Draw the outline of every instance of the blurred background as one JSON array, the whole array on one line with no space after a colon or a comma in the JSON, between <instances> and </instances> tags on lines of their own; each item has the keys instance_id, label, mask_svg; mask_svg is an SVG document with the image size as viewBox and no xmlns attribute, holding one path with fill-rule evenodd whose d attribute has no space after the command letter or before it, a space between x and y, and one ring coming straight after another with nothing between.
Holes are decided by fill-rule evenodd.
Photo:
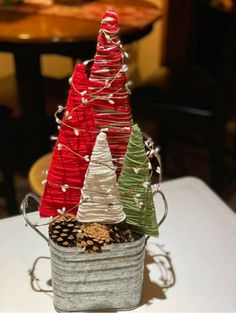
<instances>
[{"instance_id":1,"label":"blurred background","mask_svg":"<svg viewBox=\"0 0 236 314\"><path fill-rule=\"evenodd\" d=\"M152 0L151 2L161 8L163 15L154 25L152 31L144 37L125 46L130 56L128 77L134 82L132 95L130 99L135 121L139 123L143 131L151 136L161 149L164 169L164 180L185 176L196 176L202 179L208 184L236 211L236 110L235 79L236 39L235 4L233 0ZM19 204L24 195L31 190L28 178L29 171L34 162L44 154L51 151L53 145L48 136L57 132L53 116L58 104L65 104L69 86L68 79L72 74L75 58L56 54L40 54L41 69L44 85L46 118L43 127L46 131L47 139L40 144L37 137L32 138L28 130L31 122L29 117L23 117L19 104L20 93L17 89L14 57L12 53L0 51L0 199L0 218L19 213ZM29 93L33 93L34 89L28 77L28 85ZM5 18L1 15L0 22ZM42 131L39 127L38 134Z\"/></svg>"}]
</instances>

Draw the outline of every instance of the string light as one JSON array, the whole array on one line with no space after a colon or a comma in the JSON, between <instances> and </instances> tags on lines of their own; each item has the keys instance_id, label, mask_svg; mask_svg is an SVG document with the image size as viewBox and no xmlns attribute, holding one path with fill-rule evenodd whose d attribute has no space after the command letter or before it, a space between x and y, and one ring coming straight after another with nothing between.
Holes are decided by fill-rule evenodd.
<instances>
[{"instance_id":1,"label":"string light","mask_svg":"<svg viewBox=\"0 0 236 314\"><path fill-rule=\"evenodd\" d=\"M57 116L58 112L59 114L58 109L55 113L55 121L59 124L58 127L62 127L60 126L63 125L74 130L75 135L78 136L80 132L93 133L98 133L101 131L99 130L95 130L97 131L91 130L87 130L79 129L75 127L73 127L63 121L63 119L61 119ZM129 131L130 131L130 127L124 126L126 127L114 126L113 127L105 128L100 129L102 130L106 130L106 132L120 132L125 131L125 133ZM69 114L68 110L65 114L67 117L68 118L72 111ZM108 112L107 114L113 113L111 114L117 114L115 111L113 112ZM77 109L82 106L80 105L79 105L75 108ZM53 138L54 141L57 138ZM70 118L69 120L71 120Z\"/></svg>"},{"instance_id":2,"label":"string light","mask_svg":"<svg viewBox=\"0 0 236 314\"><path fill-rule=\"evenodd\" d=\"M107 112L103 112L97 107L97 111L100 115L97 121L105 125L99 130L84 130L70 125L70 121L73 121L73 112L84 106L89 105L95 101L106 101L113 106L118 101L126 99L131 92L132 81L128 81L120 87L113 91L110 90L118 78L123 79L123 75L128 71L128 66L124 64L124 60L129 58L129 54L124 51L119 39L117 40L113 39L119 30L108 30L101 29L99 32L111 46L105 47L98 42L98 46L102 51L97 53L97 60L92 59L84 61L83 64L87 65L91 62L95 61L97 66L110 66L109 61L114 69L107 68L93 69L93 77L89 79L95 83L99 80L100 86L89 87L89 94L87 90L79 91L75 88L73 75L69 80L71 87L81 98L81 103L73 108L71 111L66 111L62 120L59 116L66 108L59 104L55 116L55 120L58 125L58 129L65 127L72 129L77 138L82 132L89 133L99 133L100 131L117 133L116 139L124 140L129 139L131 127L126 125L132 123L132 118L126 119L126 111L107 109ZM160 179L162 174L161 167L161 163L158 149L154 147L152 139L148 139L144 142L147 149L147 157L144 163L138 167L130 167L137 175L144 167L148 166L151 176L153 172L150 160L153 158L157 159L159 165L155 170L159 175ZM88 155L82 156L63 143L57 142L57 149L62 151L63 147L86 162L93 162ZM46 179L41 182L58 187L64 194L70 189L78 189L81 191L80 187L63 184L57 184ZM145 181L136 186L130 187L124 194L134 193L137 188L141 186L147 189L150 185L150 181ZM104 117L111 115L119 115L120 121L115 121L108 126L106 125L107 121ZM141 208L145 205L140 201L141 193L136 193L133 197L136 204ZM60 215L75 209L79 204L67 209L63 207L57 210ZM114 49L114 59L99 60L102 57L107 57L106 53ZM111 158L121 168L123 164L124 157ZM111 16L102 20L102 23L112 22L114 20ZM81 202L85 202L88 200L81 195ZM127 103L122 102L120 108L126 107ZM96 161L94 163L103 165L103 163ZM120 66L119 62L121 58L122 62ZM116 165L111 169L117 169ZM122 115L125 116L122 122ZM54 136L53 140L58 139ZM109 165L104 166L111 168ZM120 50L116 53L116 49ZM117 64L113 63L117 60ZM104 79L104 74L107 74Z\"/></svg>"},{"instance_id":3,"label":"string light","mask_svg":"<svg viewBox=\"0 0 236 314\"><path fill-rule=\"evenodd\" d=\"M69 185L67 184L65 184L61 186L61 188L62 192L66 192L69 187Z\"/></svg>"},{"instance_id":4,"label":"string light","mask_svg":"<svg viewBox=\"0 0 236 314\"><path fill-rule=\"evenodd\" d=\"M56 141L58 138L58 137L53 135L51 136L50 137L51 142L52 141Z\"/></svg>"},{"instance_id":5,"label":"string light","mask_svg":"<svg viewBox=\"0 0 236 314\"><path fill-rule=\"evenodd\" d=\"M135 174L138 174L141 169L139 168L135 168L134 166L133 170Z\"/></svg>"},{"instance_id":6,"label":"string light","mask_svg":"<svg viewBox=\"0 0 236 314\"><path fill-rule=\"evenodd\" d=\"M65 145L60 143L56 144L59 145L59 146L61 150L63 146L64 147L68 149L73 153L79 157L84 159L85 161L94 163L104 165L110 168L111 168L111 167L103 163L95 161L90 160L88 155L84 156L80 155ZM42 181L42 184L48 183L58 187L63 188L63 192L65 192L64 189L69 189L67 188L74 189L80 189L81 191L81 188L73 186L70 186L67 184L61 186L61 185L54 183L51 182L46 179ZM134 173L137 174L143 169L145 169L146 165L150 163L149 158L151 157L147 157L143 164L139 167L128 167L126 166L127 169L133 169ZM140 186L143 186L144 188L148 188L150 184L149 180L144 182L136 186L131 187L130 189L123 193L123 194L127 194L131 193ZM159 173L159 177L160 177L161 171L161 166L160 155L157 159L159 166L158 165L155 171ZM150 138L149 140L145 141L148 145L150 151L146 153L148 153L152 150L153 142ZM120 162L121 160L120 159L122 158L116 158L116 162ZM140 194L136 194L135 197L140 197ZM150 171L150 179L152 176L152 171ZM159 190L159 183L157 186L157 190ZM155 158L157 155L154 149L155 155L154 153ZM117 167L113 167L112 169L114 169ZM159 178L159 182L160 184L160 180Z\"/></svg>"}]
</instances>

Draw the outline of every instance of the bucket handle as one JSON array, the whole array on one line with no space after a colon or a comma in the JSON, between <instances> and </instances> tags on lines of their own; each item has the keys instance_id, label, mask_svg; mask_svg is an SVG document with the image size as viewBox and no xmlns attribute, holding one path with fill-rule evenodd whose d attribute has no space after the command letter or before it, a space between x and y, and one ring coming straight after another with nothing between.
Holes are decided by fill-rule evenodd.
<instances>
[{"instance_id":1,"label":"bucket handle","mask_svg":"<svg viewBox=\"0 0 236 314\"><path fill-rule=\"evenodd\" d=\"M165 220L168 214L168 205L167 200L164 194L159 188L159 186L153 193L153 198L156 194L160 194L162 198L164 205L164 211L163 215L161 219L158 223L158 227L160 227Z\"/></svg>"},{"instance_id":2,"label":"bucket handle","mask_svg":"<svg viewBox=\"0 0 236 314\"><path fill-rule=\"evenodd\" d=\"M29 207L28 201L31 196L39 205L39 203L40 201L38 197L32 193L27 193L21 204L21 208L23 215L24 218L27 224L34 230L49 244L49 238L44 235L37 227L37 225L33 224L29 219L27 215L27 210ZM153 197L157 194L159 193L161 195L164 205L164 211L163 215L161 219L158 223L158 227L162 226L161 225L165 220L167 216L168 212L168 204L165 196L163 192L158 188L153 192Z\"/></svg>"},{"instance_id":3,"label":"bucket handle","mask_svg":"<svg viewBox=\"0 0 236 314\"><path fill-rule=\"evenodd\" d=\"M162 149L158 146L155 147L154 144L153 140L147 134L143 134L146 141L145 140L145 144L149 151L151 155L156 158L157 161L159 166L159 172L158 170L159 176L158 181L156 185L155 190L152 194L153 198L154 198L156 194L160 194L162 198L164 205L164 211L163 216L159 222L157 222L159 228L165 220L168 214L168 205L167 200L164 194L160 189L160 187L163 175L163 169L162 162L160 154L160 149Z\"/></svg>"},{"instance_id":4,"label":"bucket handle","mask_svg":"<svg viewBox=\"0 0 236 314\"><path fill-rule=\"evenodd\" d=\"M23 215L24 218L27 224L33 229L48 243L49 243L49 239L37 228L37 226L30 221L27 215L27 210L29 207L28 201L31 196L39 205L39 203L40 201L38 197L31 193L27 193L21 204L21 208Z\"/></svg>"}]
</instances>

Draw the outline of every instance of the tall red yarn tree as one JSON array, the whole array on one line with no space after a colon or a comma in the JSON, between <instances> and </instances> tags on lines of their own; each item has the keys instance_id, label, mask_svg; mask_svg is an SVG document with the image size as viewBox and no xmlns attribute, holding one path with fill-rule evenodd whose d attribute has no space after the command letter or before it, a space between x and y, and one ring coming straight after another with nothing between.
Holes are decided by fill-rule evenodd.
<instances>
[{"instance_id":1,"label":"tall red yarn tree","mask_svg":"<svg viewBox=\"0 0 236 314\"><path fill-rule=\"evenodd\" d=\"M89 81L89 87L96 126L99 129L108 128L107 136L109 145L114 163L117 167L117 175L119 176L131 131L132 123L132 119L128 96L129 92L126 76L127 67L125 63L125 60L127 56L122 47L118 34L119 30L118 23L118 17L116 13L108 11L106 11L102 19L97 42L96 52L93 65L92 64Z\"/></svg>"},{"instance_id":2,"label":"tall red yarn tree","mask_svg":"<svg viewBox=\"0 0 236 314\"><path fill-rule=\"evenodd\" d=\"M80 201L81 189L83 185L85 174L88 167L89 157L91 154L96 139L97 131L91 106L88 90L88 81L85 69L85 65L76 65L71 82L71 86L66 106L66 108L59 106L56 115L56 121L59 125L59 135L56 144L54 148L52 160L45 183L46 185L39 209L41 217L45 217L54 216L61 212L68 211L75 214ZM61 120L59 114L65 109L64 114Z\"/></svg>"}]
</instances>

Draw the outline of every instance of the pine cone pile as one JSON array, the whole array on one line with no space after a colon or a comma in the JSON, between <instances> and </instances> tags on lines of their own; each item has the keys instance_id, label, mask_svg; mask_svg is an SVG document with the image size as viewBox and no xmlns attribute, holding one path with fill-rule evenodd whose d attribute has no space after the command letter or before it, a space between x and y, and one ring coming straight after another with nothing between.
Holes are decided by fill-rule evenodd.
<instances>
[{"instance_id":1,"label":"pine cone pile","mask_svg":"<svg viewBox=\"0 0 236 314\"><path fill-rule=\"evenodd\" d=\"M51 239L59 245L66 247L74 247L85 248L85 253L102 252L102 247L108 244L117 243L131 242L140 236L133 231L130 230L128 226L124 223L115 225L107 225L99 223L79 223L76 216L71 214L63 214L65 215L56 216L52 221L49 226L49 235Z\"/></svg>"},{"instance_id":2,"label":"pine cone pile","mask_svg":"<svg viewBox=\"0 0 236 314\"><path fill-rule=\"evenodd\" d=\"M58 244L65 247L72 247L76 246L77 241L77 237L76 236L78 232L79 228L78 222L76 218L76 216L69 214L64 214L66 215L56 216L52 221L49 226L49 235L52 240Z\"/></svg>"}]
</instances>

